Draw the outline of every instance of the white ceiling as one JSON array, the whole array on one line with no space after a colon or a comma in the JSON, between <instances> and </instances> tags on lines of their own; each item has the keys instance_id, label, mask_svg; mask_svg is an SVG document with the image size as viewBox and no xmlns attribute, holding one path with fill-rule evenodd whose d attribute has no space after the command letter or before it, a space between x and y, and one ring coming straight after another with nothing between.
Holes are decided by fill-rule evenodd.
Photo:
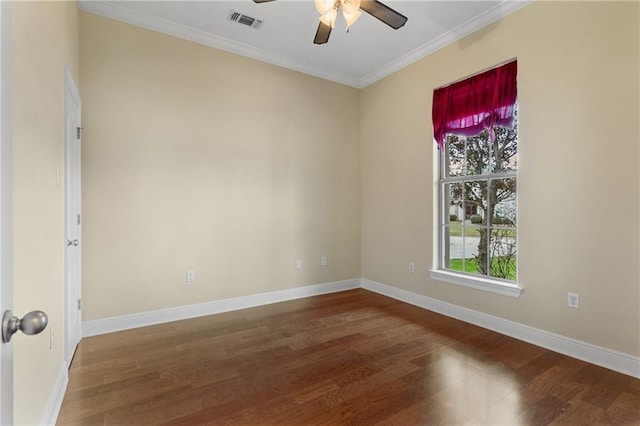
<instances>
[{"instance_id":1,"label":"white ceiling","mask_svg":"<svg viewBox=\"0 0 640 426\"><path fill-rule=\"evenodd\" d=\"M469 1L383 0L385 4L409 18L406 25L398 30L394 30L365 12L346 34L344 22L340 16L327 44L319 45L313 44L319 16L312 0L281 0L259 4L250 0L212 1L79 1L80 9L132 24L267 62L358 88L364 87L438 50L528 4L531 0ZM231 10L262 20L263 26L258 30L226 20Z\"/></svg>"}]
</instances>

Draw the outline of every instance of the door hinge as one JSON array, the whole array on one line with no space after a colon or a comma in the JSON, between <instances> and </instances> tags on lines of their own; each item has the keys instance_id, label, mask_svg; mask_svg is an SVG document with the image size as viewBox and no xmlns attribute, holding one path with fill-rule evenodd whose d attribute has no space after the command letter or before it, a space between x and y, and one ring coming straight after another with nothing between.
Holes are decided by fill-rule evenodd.
<instances>
[{"instance_id":1,"label":"door hinge","mask_svg":"<svg viewBox=\"0 0 640 426\"><path fill-rule=\"evenodd\" d=\"M77 215L77 225L81 225L81 215L79 212Z\"/></svg>"},{"instance_id":2,"label":"door hinge","mask_svg":"<svg viewBox=\"0 0 640 426\"><path fill-rule=\"evenodd\" d=\"M85 127L76 127L76 136L79 141L81 139L81 135L82 131L84 128Z\"/></svg>"},{"instance_id":3,"label":"door hinge","mask_svg":"<svg viewBox=\"0 0 640 426\"><path fill-rule=\"evenodd\" d=\"M82 308L81 303L81 299L77 299L77 302L78 310L81 310Z\"/></svg>"}]
</instances>

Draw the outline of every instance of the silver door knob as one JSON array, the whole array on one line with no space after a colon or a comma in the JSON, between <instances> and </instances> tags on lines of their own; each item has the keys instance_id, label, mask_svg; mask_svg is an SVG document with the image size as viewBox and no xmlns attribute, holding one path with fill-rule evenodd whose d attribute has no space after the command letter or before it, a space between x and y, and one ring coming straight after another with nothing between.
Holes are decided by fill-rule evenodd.
<instances>
[{"instance_id":1,"label":"silver door knob","mask_svg":"<svg viewBox=\"0 0 640 426\"><path fill-rule=\"evenodd\" d=\"M67 244L68 246L72 246L76 247L79 246L79 240L77 239L73 239L75 240L67 240Z\"/></svg>"},{"instance_id":2,"label":"silver door knob","mask_svg":"<svg viewBox=\"0 0 640 426\"><path fill-rule=\"evenodd\" d=\"M34 311L30 312L20 319L16 316L13 316L13 312L10 310L6 310L3 316L2 325L2 339L5 343L10 341L13 334L20 330L25 334L30 335L38 334L46 328L48 321L47 315L42 311Z\"/></svg>"}]
</instances>

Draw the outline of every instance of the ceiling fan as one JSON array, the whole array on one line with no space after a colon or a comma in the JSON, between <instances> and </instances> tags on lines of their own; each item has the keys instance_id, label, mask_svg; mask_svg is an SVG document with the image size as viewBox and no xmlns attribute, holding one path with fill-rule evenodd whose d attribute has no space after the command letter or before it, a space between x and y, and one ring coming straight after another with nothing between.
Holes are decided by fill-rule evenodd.
<instances>
[{"instance_id":1,"label":"ceiling fan","mask_svg":"<svg viewBox=\"0 0 640 426\"><path fill-rule=\"evenodd\" d=\"M327 44L332 28L334 29L336 18L340 8L347 23L347 30L361 15L360 9L364 11L393 28L397 30L407 22L408 18L377 0L315 0L316 8L321 15L319 23L314 40L314 44ZM264 3L273 1L275 0L252 0L256 3Z\"/></svg>"}]
</instances>

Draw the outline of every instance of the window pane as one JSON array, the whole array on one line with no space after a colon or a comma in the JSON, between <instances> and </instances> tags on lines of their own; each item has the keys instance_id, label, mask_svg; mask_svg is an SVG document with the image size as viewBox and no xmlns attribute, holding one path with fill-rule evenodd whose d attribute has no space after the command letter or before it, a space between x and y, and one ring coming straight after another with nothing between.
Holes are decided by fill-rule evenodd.
<instances>
[{"instance_id":1,"label":"window pane","mask_svg":"<svg viewBox=\"0 0 640 426\"><path fill-rule=\"evenodd\" d=\"M465 146L464 139L453 135L447 136L447 143L445 151L445 164L447 168L445 176L459 176L463 174L465 167Z\"/></svg>"},{"instance_id":2,"label":"window pane","mask_svg":"<svg viewBox=\"0 0 640 426\"><path fill-rule=\"evenodd\" d=\"M478 136L467 138L466 155L466 175L474 175L490 173L491 166L490 161L490 147L488 133L485 131Z\"/></svg>"},{"instance_id":3,"label":"window pane","mask_svg":"<svg viewBox=\"0 0 640 426\"><path fill-rule=\"evenodd\" d=\"M517 126L512 129L498 127L494 128L496 138L492 145L492 160L493 172L498 173L513 171L517 171L518 153Z\"/></svg>"},{"instance_id":4,"label":"window pane","mask_svg":"<svg viewBox=\"0 0 640 426\"><path fill-rule=\"evenodd\" d=\"M505 226L498 228L491 229L491 240L489 245L490 267L490 276L511 281L516 281L516 259L517 245L516 232L515 228Z\"/></svg>"},{"instance_id":5,"label":"window pane","mask_svg":"<svg viewBox=\"0 0 640 426\"><path fill-rule=\"evenodd\" d=\"M477 230L471 230L459 224L450 228L444 226L443 233L445 240L445 245L444 268L460 272L476 272L474 256L477 249Z\"/></svg>"},{"instance_id":6,"label":"window pane","mask_svg":"<svg viewBox=\"0 0 640 426\"><path fill-rule=\"evenodd\" d=\"M517 210L516 201L516 178L508 178L506 179L496 179L491 181L491 187L489 192L490 196L490 205L492 213L492 226L516 226L516 215Z\"/></svg>"},{"instance_id":7,"label":"window pane","mask_svg":"<svg viewBox=\"0 0 640 426\"><path fill-rule=\"evenodd\" d=\"M449 224L452 222L458 222L464 218L464 212L462 199L463 189L462 183L444 184L445 204L446 208L443 220L445 224Z\"/></svg>"},{"instance_id":8,"label":"window pane","mask_svg":"<svg viewBox=\"0 0 640 426\"><path fill-rule=\"evenodd\" d=\"M485 220L487 208L487 183L486 179L481 181L470 181L464 183L464 198L465 220L474 225L485 224Z\"/></svg>"},{"instance_id":9,"label":"window pane","mask_svg":"<svg viewBox=\"0 0 640 426\"><path fill-rule=\"evenodd\" d=\"M477 226L465 226L463 229L464 240L463 245L463 255L465 272L475 274L486 275L486 268L487 262L486 258L486 249L482 251L482 245L486 243L486 238L482 238L483 232L486 236L486 231ZM483 251L485 255L482 255Z\"/></svg>"},{"instance_id":10,"label":"window pane","mask_svg":"<svg viewBox=\"0 0 640 426\"><path fill-rule=\"evenodd\" d=\"M462 248L461 244L458 240L462 240L461 233L461 228L453 229L446 227L442 227L442 233L444 240L444 263L443 267L446 269L450 269L456 271L462 271L462 264L461 260L462 256Z\"/></svg>"}]
</instances>

